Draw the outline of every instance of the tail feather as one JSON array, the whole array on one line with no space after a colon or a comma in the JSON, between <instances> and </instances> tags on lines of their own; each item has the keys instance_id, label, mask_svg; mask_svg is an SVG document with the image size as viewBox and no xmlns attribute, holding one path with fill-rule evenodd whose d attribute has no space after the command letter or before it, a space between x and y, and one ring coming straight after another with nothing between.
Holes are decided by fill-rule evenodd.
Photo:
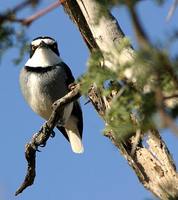
<instances>
[{"instance_id":1,"label":"tail feather","mask_svg":"<svg viewBox=\"0 0 178 200\"><path fill-rule=\"evenodd\" d=\"M70 142L71 146L72 149L74 153L82 153L84 152L84 148L82 143L82 139L83 123L82 112L78 101L75 101L73 105L73 109L71 114L69 118L63 126L58 125L57 127L69 142Z\"/></svg>"},{"instance_id":2,"label":"tail feather","mask_svg":"<svg viewBox=\"0 0 178 200\"><path fill-rule=\"evenodd\" d=\"M82 153L84 152L84 148L82 142L82 140L79 134L77 134L79 133L75 131L75 132L72 130L66 130L67 134L68 135L71 146L72 149L74 153Z\"/></svg>"}]
</instances>

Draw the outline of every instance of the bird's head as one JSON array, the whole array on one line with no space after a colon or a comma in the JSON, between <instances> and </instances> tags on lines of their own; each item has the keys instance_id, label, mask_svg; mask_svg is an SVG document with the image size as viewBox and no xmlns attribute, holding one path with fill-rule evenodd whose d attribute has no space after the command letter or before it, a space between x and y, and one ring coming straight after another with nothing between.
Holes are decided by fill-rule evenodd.
<instances>
[{"instance_id":1,"label":"bird's head","mask_svg":"<svg viewBox=\"0 0 178 200\"><path fill-rule=\"evenodd\" d=\"M25 66L36 67L46 67L55 65L63 61L62 60L60 57L59 51L58 48L57 43L53 38L46 36L42 36L44 37L38 37L33 40L30 45L30 57L26 63Z\"/></svg>"},{"instance_id":2,"label":"bird's head","mask_svg":"<svg viewBox=\"0 0 178 200\"><path fill-rule=\"evenodd\" d=\"M42 48L43 50L43 48L52 50L57 56L59 56L59 52L57 42L52 38L48 36L44 36L42 37L38 37L34 39L33 40L30 45L30 58L32 57L37 49Z\"/></svg>"}]
</instances>

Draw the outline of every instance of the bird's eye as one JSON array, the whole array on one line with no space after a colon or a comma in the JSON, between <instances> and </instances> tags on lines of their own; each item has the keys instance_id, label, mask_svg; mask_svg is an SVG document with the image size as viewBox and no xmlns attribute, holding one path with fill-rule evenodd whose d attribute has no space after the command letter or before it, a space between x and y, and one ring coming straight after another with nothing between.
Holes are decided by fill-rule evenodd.
<instances>
[{"instance_id":1,"label":"bird's eye","mask_svg":"<svg viewBox=\"0 0 178 200\"><path fill-rule=\"evenodd\" d=\"M32 48L33 51L37 48L33 45Z\"/></svg>"},{"instance_id":2,"label":"bird's eye","mask_svg":"<svg viewBox=\"0 0 178 200\"><path fill-rule=\"evenodd\" d=\"M54 44L53 47L55 50L57 48L56 44Z\"/></svg>"}]
</instances>

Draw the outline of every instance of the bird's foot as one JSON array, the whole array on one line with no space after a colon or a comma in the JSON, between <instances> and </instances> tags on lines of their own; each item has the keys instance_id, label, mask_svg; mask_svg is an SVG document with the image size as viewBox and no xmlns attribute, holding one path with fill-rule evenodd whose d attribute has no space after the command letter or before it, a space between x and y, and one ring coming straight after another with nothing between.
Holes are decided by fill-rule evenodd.
<instances>
[{"instance_id":1,"label":"bird's foot","mask_svg":"<svg viewBox=\"0 0 178 200\"><path fill-rule=\"evenodd\" d=\"M76 83L72 83L68 85L68 89L71 91L72 90L76 87L77 84Z\"/></svg>"},{"instance_id":2,"label":"bird's foot","mask_svg":"<svg viewBox=\"0 0 178 200\"><path fill-rule=\"evenodd\" d=\"M55 132L53 130L50 135L51 138L54 138L55 136Z\"/></svg>"},{"instance_id":3,"label":"bird's foot","mask_svg":"<svg viewBox=\"0 0 178 200\"><path fill-rule=\"evenodd\" d=\"M38 149L38 145L34 144L31 143L31 146L35 151L40 152L42 152Z\"/></svg>"},{"instance_id":4,"label":"bird's foot","mask_svg":"<svg viewBox=\"0 0 178 200\"><path fill-rule=\"evenodd\" d=\"M90 99L88 100L83 104L86 105L92 101Z\"/></svg>"},{"instance_id":5,"label":"bird's foot","mask_svg":"<svg viewBox=\"0 0 178 200\"><path fill-rule=\"evenodd\" d=\"M43 142L45 143L38 145L43 148L44 147L46 146L46 142Z\"/></svg>"}]
</instances>

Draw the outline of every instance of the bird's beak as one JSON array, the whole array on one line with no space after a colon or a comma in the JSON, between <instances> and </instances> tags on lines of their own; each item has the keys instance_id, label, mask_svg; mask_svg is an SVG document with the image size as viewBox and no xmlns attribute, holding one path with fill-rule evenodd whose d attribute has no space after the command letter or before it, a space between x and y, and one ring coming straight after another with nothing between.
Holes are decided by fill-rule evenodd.
<instances>
[{"instance_id":1,"label":"bird's beak","mask_svg":"<svg viewBox=\"0 0 178 200\"><path fill-rule=\"evenodd\" d=\"M48 46L45 42L41 41L39 45L39 48L48 48Z\"/></svg>"}]
</instances>

